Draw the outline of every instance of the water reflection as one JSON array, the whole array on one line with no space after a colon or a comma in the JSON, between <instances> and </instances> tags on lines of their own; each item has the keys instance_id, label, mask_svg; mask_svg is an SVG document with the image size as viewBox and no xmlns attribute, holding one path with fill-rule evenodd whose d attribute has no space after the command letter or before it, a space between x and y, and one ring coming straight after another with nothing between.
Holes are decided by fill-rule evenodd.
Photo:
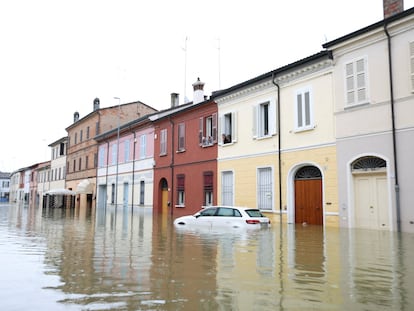
<instances>
[{"instance_id":1,"label":"water reflection","mask_svg":"<svg viewBox=\"0 0 414 311\"><path fill-rule=\"evenodd\" d=\"M4 310L28 310L27 302L22 297L30 299L30 309L59 310L408 310L414 309L414 266L411 262L414 252L414 235L361 230L344 230L311 226L273 224L271 229L256 231L230 230L215 231L197 230L176 230L168 217L152 217L152 210L147 208L94 210L89 208L63 209L45 209L34 207L0 205L0 276L0 296Z\"/></svg>"}]
</instances>

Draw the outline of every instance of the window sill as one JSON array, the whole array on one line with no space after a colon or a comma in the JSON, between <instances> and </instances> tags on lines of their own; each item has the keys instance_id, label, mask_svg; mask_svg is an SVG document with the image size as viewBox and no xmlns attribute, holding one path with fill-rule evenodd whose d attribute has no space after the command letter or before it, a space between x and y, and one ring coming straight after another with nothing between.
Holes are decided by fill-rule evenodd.
<instances>
[{"instance_id":1,"label":"window sill","mask_svg":"<svg viewBox=\"0 0 414 311\"><path fill-rule=\"evenodd\" d=\"M255 140L265 140L271 138L277 134L273 134L275 135L267 135L254 137Z\"/></svg>"},{"instance_id":2,"label":"window sill","mask_svg":"<svg viewBox=\"0 0 414 311\"><path fill-rule=\"evenodd\" d=\"M185 205L178 204L174 206L176 207L174 208L185 208Z\"/></svg>"},{"instance_id":3,"label":"window sill","mask_svg":"<svg viewBox=\"0 0 414 311\"><path fill-rule=\"evenodd\" d=\"M182 153L186 151L187 150L183 149L181 150L177 150L176 153Z\"/></svg>"},{"instance_id":4,"label":"window sill","mask_svg":"<svg viewBox=\"0 0 414 311\"><path fill-rule=\"evenodd\" d=\"M363 103L351 104L346 104L346 107L345 105L344 110L354 109L357 108L367 106L371 103L367 102L361 102Z\"/></svg>"},{"instance_id":5,"label":"window sill","mask_svg":"<svg viewBox=\"0 0 414 311\"><path fill-rule=\"evenodd\" d=\"M314 125L310 126L301 128L297 128L292 131L294 133L300 133L314 130L316 127L316 125Z\"/></svg>"}]
</instances>

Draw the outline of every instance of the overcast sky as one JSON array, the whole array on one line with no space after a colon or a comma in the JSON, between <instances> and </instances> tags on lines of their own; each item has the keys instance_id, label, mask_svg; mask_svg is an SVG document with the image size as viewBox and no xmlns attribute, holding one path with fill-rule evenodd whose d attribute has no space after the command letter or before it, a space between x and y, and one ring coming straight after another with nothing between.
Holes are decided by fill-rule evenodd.
<instances>
[{"instance_id":1,"label":"overcast sky","mask_svg":"<svg viewBox=\"0 0 414 311\"><path fill-rule=\"evenodd\" d=\"M79 111L81 119L92 111L94 98L99 97L102 108L117 105L116 97L120 97L122 103L140 101L159 110L169 108L171 92L180 93L180 103L187 97L192 100L192 84L199 77L205 84L205 94L237 84L321 51L322 44L384 19L382 0L305 0L289 1L267 0L246 1L224 0L193 1L189 0L113 1L99 0L1 0L0 5L0 96L1 103L0 138L0 171L9 172L50 159L50 149L47 145L67 135L65 128L72 124L74 111ZM414 0L404 0L404 9L414 7Z\"/></svg>"}]
</instances>

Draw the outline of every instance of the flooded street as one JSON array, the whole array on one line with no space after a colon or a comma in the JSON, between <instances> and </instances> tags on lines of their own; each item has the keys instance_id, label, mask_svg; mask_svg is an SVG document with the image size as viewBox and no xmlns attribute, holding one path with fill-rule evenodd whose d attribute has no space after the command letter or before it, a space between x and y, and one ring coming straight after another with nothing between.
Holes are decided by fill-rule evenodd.
<instances>
[{"instance_id":1,"label":"flooded street","mask_svg":"<svg viewBox=\"0 0 414 311\"><path fill-rule=\"evenodd\" d=\"M301 310L414 310L414 235L375 231L315 227L311 226L280 225L274 221L271 229L249 232L240 230L216 232L175 230L170 218L152 217L152 210L140 208L125 211L119 206L117 210L55 209L0 204L0 296L1 310Z\"/></svg>"}]
</instances>

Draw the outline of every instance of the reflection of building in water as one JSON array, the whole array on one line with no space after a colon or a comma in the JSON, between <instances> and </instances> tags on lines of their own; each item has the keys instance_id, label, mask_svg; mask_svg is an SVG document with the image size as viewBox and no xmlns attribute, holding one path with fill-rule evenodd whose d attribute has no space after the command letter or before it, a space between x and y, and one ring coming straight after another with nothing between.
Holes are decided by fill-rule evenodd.
<instances>
[{"instance_id":1,"label":"reflection of building in water","mask_svg":"<svg viewBox=\"0 0 414 311\"><path fill-rule=\"evenodd\" d=\"M219 310L216 297L217 281L216 277L217 269L217 236L195 232L176 231L168 225L164 226L163 215L154 218L152 247L151 284L149 287L153 297L165 297L165 303L162 307L163 310Z\"/></svg>"}]
</instances>

